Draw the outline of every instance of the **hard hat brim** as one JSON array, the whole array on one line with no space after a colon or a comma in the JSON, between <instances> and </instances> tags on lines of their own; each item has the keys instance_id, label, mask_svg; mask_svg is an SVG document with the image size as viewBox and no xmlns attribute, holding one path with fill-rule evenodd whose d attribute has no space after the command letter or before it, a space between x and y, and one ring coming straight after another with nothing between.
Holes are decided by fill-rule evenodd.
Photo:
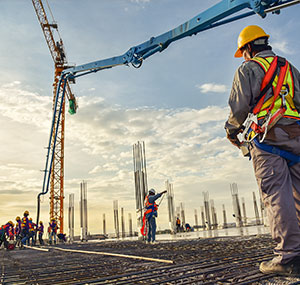
<instances>
[{"instance_id":1,"label":"hard hat brim","mask_svg":"<svg viewBox=\"0 0 300 285\"><path fill-rule=\"evenodd\" d=\"M235 52L234 57L239 58L243 56L242 51L241 53L241 49L239 49Z\"/></svg>"}]
</instances>

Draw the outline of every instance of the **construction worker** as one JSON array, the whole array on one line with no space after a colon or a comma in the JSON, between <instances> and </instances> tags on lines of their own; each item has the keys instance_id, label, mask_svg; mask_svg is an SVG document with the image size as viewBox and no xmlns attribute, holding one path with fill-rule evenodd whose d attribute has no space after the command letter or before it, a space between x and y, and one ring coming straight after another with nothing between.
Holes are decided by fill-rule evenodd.
<instances>
[{"instance_id":1,"label":"construction worker","mask_svg":"<svg viewBox=\"0 0 300 285\"><path fill-rule=\"evenodd\" d=\"M56 243L56 239L58 226L57 225L55 218L52 218L51 221L51 223L49 223L50 231L49 240L49 244L52 244L52 238L54 242L55 245Z\"/></svg>"},{"instance_id":2,"label":"construction worker","mask_svg":"<svg viewBox=\"0 0 300 285\"><path fill-rule=\"evenodd\" d=\"M299 161L300 149L300 72L283 58L276 56L268 42L269 37L262 28L255 26L248 26L241 31L238 40L238 48L234 57L243 57L244 61L235 74L229 100L230 114L225 126L227 137L233 145L239 148L244 147L238 137L239 132L244 132L241 141L248 141L248 147L253 163L256 178L268 215L272 237L278 243L274 251L275 257L270 261L265 261L260 264L260 271L267 274L272 273L291 276L300 274L300 230L299 226L300 194L300 165Z\"/></svg>"},{"instance_id":3,"label":"construction worker","mask_svg":"<svg viewBox=\"0 0 300 285\"><path fill-rule=\"evenodd\" d=\"M7 237L10 237L11 235L11 228L15 227L14 226L13 222L11 221L7 222L4 226L3 224L0 228L0 248L3 242L5 248L9 248L8 247Z\"/></svg>"},{"instance_id":4,"label":"construction worker","mask_svg":"<svg viewBox=\"0 0 300 285\"><path fill-rule=\"evenodd\" d=\"M21 239L22 245L25 245L27 243L28 246L29 244L29 222L28 215L29 217L29 212L26 210L24 213L24 215L21 221L21 233L22 241Z\"/></svg>"},{"instance_id":5,"label":"construction worker","mask_svg":"<svg viewBox=\"0 0 300 285\"><path fill-rule=\"evenodd\" d=\"M29 242L31 245L35 245L36 237L36 225L37 224L33 223L32 218L29 218Z\"/></svg>"},{"instance_id":6,"label":"construction worker","mask_svg":"<svg viewBox=\"0 0 300 285\"><path fill-rule=\"evenodd\" d=\"M180 217L177 217L176 222L176 231L179 232L181 231L181 222L179 218Z\"/></svg>"},{"instance_id":7,"label":"construction worker","mask_svg":"<svg viewBox=\"0 0 300 285\"><path fill-rule=\"evenodd\" d=\"M21 219L18 215L16 218L15 234L16 242L16 246L20 246L21 244Z\"/></svg>"},{"instance_id":8,"label":"construction worker","mask_svg":"<svg viewBox=\"0 0 300 285\"><path fill-rule=\"evenodd\" d=\"M43 236L44 230L44 226L42 221L40 221L39 224L38 229L37 227L39 241L40 245L44 245Z\"/></svg>"},{"instance_id":9,"label":"construction worker","mask_svg":"<svg viewBox=\"0 0 300 285\"><path fill-rule=\"evenodd\" d=\"M145 213L148 225L148 234L147 241L148 243L152 242L153 243L155 242L156 228L156 223L157 211L158 207L155 201L159 198L165 193L167 192L166 190L160 193L156 194L155 190L153 189L154 188L150 189L147 196L146 196L144 205L146 210Z\"/></svg>"}]
</instances>

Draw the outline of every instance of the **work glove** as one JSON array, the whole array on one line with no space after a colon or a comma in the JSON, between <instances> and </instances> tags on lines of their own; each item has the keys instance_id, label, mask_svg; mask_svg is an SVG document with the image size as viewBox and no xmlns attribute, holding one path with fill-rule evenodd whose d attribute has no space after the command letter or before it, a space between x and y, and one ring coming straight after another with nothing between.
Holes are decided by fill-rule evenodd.
<instances>
[{"instance_id":1,"label":"work glove","mask_svg":"<svg viewBox=\"0 0 300 285\"><path fill-rule=\"evenodd\" d=\"M164 191L159 194L161 194L167 193L167 190Z\"/></svg>"},{"instance_id":2,"label":"work glove","mask_svg":"<svg viewBox=\"0 0 300 285\"><path fill-rule=\"evenodd\" d=\"M226 130L227 134L227 139L235 146L239 148L241 147L241 143L238 138L237 135L243 131L243 127L239 129L238 129L234 132L230 134L229 135L228 130Z\"/></svg>"}]
</instances>

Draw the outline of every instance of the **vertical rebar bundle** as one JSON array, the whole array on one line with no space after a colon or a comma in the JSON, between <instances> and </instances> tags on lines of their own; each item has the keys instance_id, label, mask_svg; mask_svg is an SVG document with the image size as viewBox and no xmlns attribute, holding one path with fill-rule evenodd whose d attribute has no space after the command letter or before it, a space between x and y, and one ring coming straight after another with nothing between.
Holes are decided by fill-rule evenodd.
<instances>
[{"instance_id":1,"label":"vertical rebar bundle","mask_svg":"<svg viewBox=\"0 0 300 285\"><path fill-rule=\"evenodd\" d=\"M131 213L128 213L129 225L129 236L132 237L133 235L133 231L132 218Z\"/></svg>"},{"instance_id":2,"label":"vertical rebar bundle","mask_svg":"<svg viewBox=\"0 0 300 285\"><path fill-rule=\"evenodd\" d=\"M180 208L181 218L182 224L185 228L186 221L185 218L185 214L184 207L183 203L180 203Z\"/></svg>"},{"instance_id":3,"label":"vertical rebar bundle","mask_svg":"<svg viewBox=\"0 0 300 285\"><path fill-rule=\"evenodd\" d=\"M205 218L204 212L204 208L202 205L201 207L201 216L202 224L202 228L204 231L206 227Z\"/></svg>"},{"instance_id":4,"label":"vertical rebar bundle","mask_svg":"<svg viewBox=\"0 0 300 285\"><path fill-rule=\"evenodd\" d=\"M119 238L120 237L119 230L119 221L118 206L118 200L114 200L113 202L114 216L114 222L115 232L116 238Z\"/></svg>"},{"instance_id":5,"label":"vertical rebar bundle","mask_svg":"<svg viewBox=\"0 0 300 285\"><path fill-rule=\"evenodd\" d=\"M125 208L121 207L121 234L122 238L125 238L125 226L124 213L124 209Z\"/></svg>"},{"instance_id":6,"label":"vertical rebar bundle","mask_svg":"<svg viewBox=\"0 0 300 285\"><path fill-rule=\"evenodd\" d=\"M103 235L106 235L106 220L105 213L103 213Z\"/></svg>"},{"instance_id":7,"label":"vertical rebar bundle","mask_svg":"<svg viewBox=\"0 0 300 285\"><path fill-rule=\"evenodd\" d=\"M217 218L216 210L214 205L214 201L212 200L210 200L211 211L212 221L212 227L213 229L217 229L218 225Z\"/></svg>"},{"instance_id":8,"label":"vertical rebar bundle","mask_svg":"<svg viewBox=\"0 0 300 285\"><path fill-rule=\"evenodd\" d=\"M232 196L233 204L234 217L236 218L236 226L238 227L242 227L242 221L240 205L238 195L238 188L236 183L231 183L230 186Z\"/></svg>"},{"instance_id":9,"label":"vertical rebar bundle","mask_svg":"<svg viewBox=\"0 0 300 285\"><path fill-rule=\"evenodd\" d=\"M227 228L228 227L227 222L227 218L226 214L225 205L224 204L222 205L223 209L223 228Z\"/></svg>"},{"instance_id":10,"label":"vertical rebar bundle","mask_svg":"<svg viewBox=\"0 0 300 285\"><path fill-rule=\"evenodd\" d=\"M266 213L266 209L261 197L260 195L260 199L261 213L262 216L261 223L262 224L266 226L268 226L269 223L267 217Z\"/></svg>"},{"instance_id":11,"label":"vertical rebar bundle","mask_svg":"<svg viewBox=\"0 0 300 285\"><path fill-rule=\"evenodd\" d=\"M69 235L69 242L72 243L74 239L74 194L69 194L69 202L68 217Z\"/></svg>"},{"instance_id":12,"label":"vertical rebar bundle","mask_svg":"<svg viewBox=\"0 0 300 285\"><path fill-rule=\"evenodd\" d=\"M81 240L87 240L88 232L88 223L87 204L87 182L84 181L80 183L80 217L81 235Z\"/></svg>"},{"instance_id":13,"label":"vertical rebar bundle","mask_svg":"<svg viewBox=\"0 0 300 285\"><path fill-rule=\"evenodd\" d=\"M260 220L258 208L256 199L255 192L253 192L253 197L254 209L256 221L256 225L259 225L260 224Z\"/></svg>"},{"instance_id":14,"label":"vertical rebar bundle","mask_svg":"<svg viewBox=\"0 0 300 285\"><path fill-rule=\"evenodd\" d=\"M133 159L134 169L135 191L136 205L137 221L137 225L138 229L141 228L142 227L142 223L144 203L145 198L147 194L148 189L147 180L146 159L145 150L145 143L143 142L137 142L137 143L133 145ZM138 231L140 238L141 234L139 230Z\"/></svg>"},{"instance_id":15,"label":"vertical rebar bundle","mask_svg":"<svg viewBox=\"0 0 300 285\"><path fill-rule=\"evenodd\" d=\"M210 211L209 204L209 193L207 192L203 192L204 201L204 205L206 221L206 228L210 230L212 228L211 223Z\"/></svg>"},{"instance_id":16,"label":"vertical rebar bundle","mask_svg":"<svg viewBox=\"0 0 300 285\"><path fill-rule=\"evenodd\" d=\"M245 227L247 224L247 218L246 211L245 200L242 196L242 202L243 216L243 223Z\"/></svg>"},{"instance_id":17,"label":"vertical rebar bundle","mask_svg":"<svg viewBox=\"0 0 300 285\"><path fill-rule=\"evenodd\" d=\"M172 235L173 234L176 232L176 221L175 216L174 199L173 184L169 183L168 179L165 183L165 185L167 192L168 206L169 220L169 224Z\"/></svg>"},{"instance_id":18,"label":"vertical rebar bundle","mask_svg":"<svg viewBox=\"0 0 300 285\"><path fill-rule=\"evenodd\" d=\"M198 231L198 218L197 209L194 209L195 223L195 227Z\"/></svg>"}]
</instances>

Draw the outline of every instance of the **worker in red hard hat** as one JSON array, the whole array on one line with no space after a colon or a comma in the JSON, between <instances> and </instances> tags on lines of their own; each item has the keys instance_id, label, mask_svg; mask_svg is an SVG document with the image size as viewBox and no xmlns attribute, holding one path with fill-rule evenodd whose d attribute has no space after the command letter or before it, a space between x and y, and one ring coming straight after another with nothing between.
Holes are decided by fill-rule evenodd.
<instances>
[{"instance_id":1,"label":"worker in red hard hat","mask_svg":"<svg viewBox=\"0 0 300 285\"><path fill-rule=\"evenodd\" d=\"M263 261L260 265L260 271L267 274L277 274L291 276L300 276L300 218L299 214L300 204L300 88L300 72L284 58L275 54L268 42L269 36L261 27L253 25L242 29L238 39L238 47L234 57L243 57L245 61L241 65L236 71L233 82L229 100L230 114L225 126L227 137L233 145L241 149L252 159L255 175L268 216L272 237L277 244L274 251L275 255L271 261Z\"/></svg>"}]
</instances>

